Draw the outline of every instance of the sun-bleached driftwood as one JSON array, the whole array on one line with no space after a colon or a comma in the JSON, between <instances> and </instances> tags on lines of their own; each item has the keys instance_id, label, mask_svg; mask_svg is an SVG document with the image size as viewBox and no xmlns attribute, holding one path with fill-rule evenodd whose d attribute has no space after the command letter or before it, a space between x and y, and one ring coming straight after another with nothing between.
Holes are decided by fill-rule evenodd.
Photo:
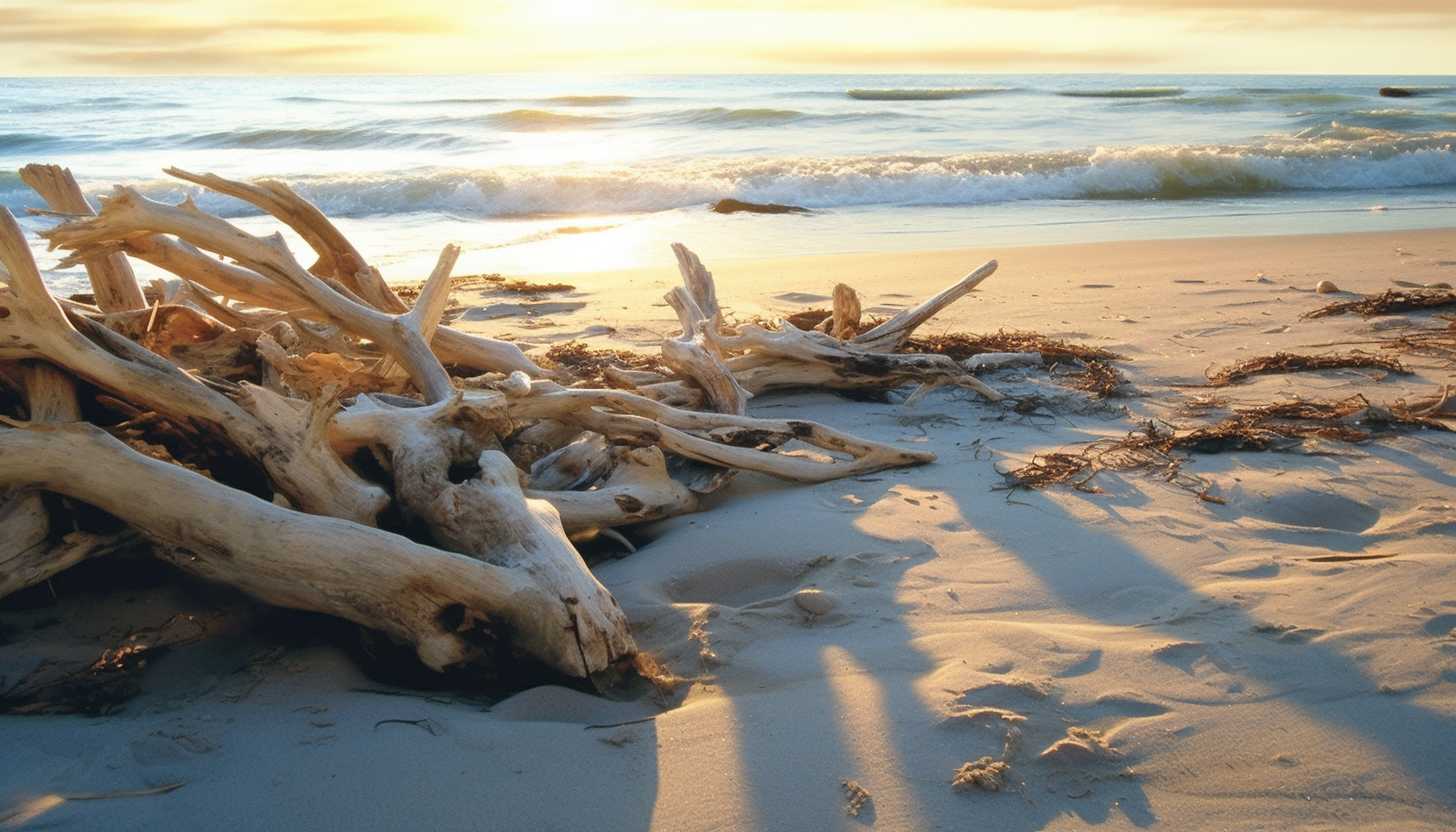
<instances>
[{"instance_id":1,"label":"sun-bleached driftwood","mask_svg":"<svg viewBox=\"0 0 1456 832\"><path fill-rule=\"evenodd\" d=\"M188 571L232 584L276 605L326 612L370 627L414 646L423 664L437 670L468 662L493 638L508 637L511 644L565 673L580 677L605 672L636 652L624 618L611 599L594 610L587 599L560 595L535 583L524 570L483 562L338 518L303 514L257 499L182 468L140 455L86 423L24 427L8 421L0 424L0 483L63 493L123 517L155 543L159 556ZM532 562L544 548L576 557L568 541L552 523L551 509L519 500L528 512L471 521L493 539L498 554ZM491 465L496 486L520 493L513 476ZM586 621L592 612L603 612L608 620Z\"/></svg>"},{"instance_id":2,"label":"sun-bleached driftwood","mask_svg":"<svg viewBox=\"0 0 1456 832\"><path fill-rule=\"evenodd\" d=\"M939 385L952 385L971 389L993 402L1004 397L975 377L971 368L943 355L909 354L896 352L920 325L975 288L998 267L991 260L925 302L857 335L862 311L854 289L839 283L833 291L833 311L816 330L803 330L784 320L775 321L772 328L753 322L732 326L724 322L712 275L685 247L674 245L684 285L672 289L664 298L677 313L683 334L663 344L664 363L693 386L708 408L724 412L745 414L747 400L754 395L783 388L817 388L847 390L891 389L913 383L919 387L913 398ZM634 387L659 399L691 400L693 395L661 377L648 376L631 380Z\"/></svg>"},{"instance_id":3,"label":"sun-bleached driftwood","mask_svg":"<svg viewBox=\"0 0 1456 832\"><path fill-rule=\"evenodd\" d=\"M302 510L370 523L384 505L384 491L355 477L333 454L320 454L312 438L318 433L311 418L264 420L246 408L247 403L266 403L266 397L255 394L234 402L154 353L84 317L69 314L49 295L12 215L0 207L0 259L10 276L8 286L0 291L0 360L42 360L184 424L202 424L217 437L257 460L267 470L280 494ZM269 408L266 412L275 416L282 411Z\"/></svg>"},{"instance_id":4,"label":"sun-bleached driftwood","mask_svg":"<svg viewBox=\"0 0 1456 832\"><path fill-rule=\"evenodd\" d=\"M124 256L116 252L105 252L86 258L84 262L98 306L103 312L117 312L144 308L146 302L129 263ZM69 170L55 165L30 164L18 171L23 181L43 198L55 211L76 216L93 216L94 212Z\"/></svg>"},{"instance_id":5,"label":"sun-bleached driftwood","mask_svg":"<svg viewBox=\"0 0 1456 832\"><path fill-rule=\"evenodd\" d=\"M189 201L180 206L165 206L147 199L131 189L119 188L111 199L102 198L102 219L64 224L48 233L52 246L70 248L79 262L122 253L138 257L222 296L279 310L305 310L339 320L360 334L374 339L388 330L406 307L330 222L283 183L271 182L256 186L216 177L169 169L169 173L282 212L282 218L314 248L320 259L308 270L295 261L280 237L256 238L200 211ZM431 345L443 363L486 371L542 373L541 369L512 344L453 330L441 330ZM251 264L252 268L238 267L202 253L199 248ZM184 228L191 221L221 236L213 237L198 228ZM248 253L240 256L233 246L242 246Z\"/></svg>"},{"instance_id":6,"label":"sun-bleached driftwood","mask_svg":"<svg viewBox=\"0 0 1456 832\"><path fill-rule=\"evenodd\" d=\"M50 515L41 492L32 488L0 489L0 596L36 584L74 565L88 555L85 546L69 546L64 553L49 552L52 534ZM79 420L81 415L73 378L44 363L27 362L18 366L18 385L23 388L30 419L37 423L65 423Z\"/></svg>"},{"instance_id":7,"label":"sun-bleached driftwood","mask_svg":"<svg viewBox=\"0 0 1456 832\"><path fill-rule=\"evenodd\" d=\"M264 238L251 235L197 208L189 198L180 206L169 206L147 199L134 189L118 186L96 217L69 221L43 233L53 246L65 247L83 259L91 247L133 235L171 234L188 240L196 246L242 262L291 290L332 321L385 347L430 401L447 398L453 389L448 377L422 336L392 315L379 311L306 270L293 257L280 235Z\"/></svg>"},{"instance_id":8,"label":"sun-bleached driftwood","mask_svg":"<svg viewBox=\"0 0 1456 832\"><path fill-rule=\"evenodd\" d=\"M914 307L897 314L888 320L848 340L855 347L868 350L891 350L903 344L917 328L955 301L966 295L997 270L998 262L991 260L971 272L960 280Z\"/></svg>"},{"instance_id":9,"label":"sun-bleached driftwood","mask_svg":"<svg viewBox=\"0 0 1456 832\"><path fill-rule=\"evenodd\" d=\"M284 183L272 180L255 183L244 183L210 174L195 174L169 167L168 174L247 201L285 222L303 238L320 258L308 272L339 281L364 302L385 314L400 314L409 309L384 281L381 275L323 213ZM425 337L444 364L466 366L480 371L523 372L538 375L543 371L515 345L454 330L445 329L438 332L438 338ZM448 272L459 252L458 246L446 246L434 273ZM412 310L422 312L418 300ZM448 281L448 273L439 282Z\"/></svg>"},{"instance_id":10,"label":"sun-bleached driftwood","mask_svg":"<svg viewBox=\"0 0 1456 832\"><path fill-rule=\"evenodd\" d=\"M308 269L309 273L324 279L336 281L373 308L386 313L404 313L408 308L386 284L378 270L368 264L363 256L318 208L300 197L285 184L272 179L249 183L231 180L212 174L195 174L174 167L165 169L167 174L253 204L292 228L318 256L318 260Z\"/></svg>"},{"instance_id":11,"label":"sun-bleached driftwood","mask_svg":"<svg viewBox=\"0 0 1456 832\"><path fill-rule=\"evenodd\" d=\"M38 500L43 492L67 495L115 514L148 539L162 558L277 604L339 615L413 645L424 664L435 669L485 659L484 641L504 640L568 675L598 678L632 660L636 649L622 611L572 547L571 539L687 512L740 469L810 483L932 461L933 455L892 443L867 441L816 422L748 416L751 395L786 385L851 389L952 383L997 396L947 357L891 354L888 349L990 272L993 263L917 308L861 336L858 296L849 287L836 287L834 313L822 332L725 322L711 274L686 247L674 246L684 284L669 297L684 331L662 347L663 373L635 372L631 390L564 387L515 346L441 326L458 249L447 245L413 306L404 303L324 215L281 182L244 183L169 168L171 175L260 206L303 238L318 260L305 269L278 235L257 237L199 209L190 198L174 207L120 185L93 216L79 210L43 235L73 263L132 256L174 272L182 282L148 287L154 305L140 310L61 303L50 296L11 216L0 216L0 261L10 275L0 291L0 390L44 390L43 365L57 382L77 378L100 390L113 412L160 419L191 442L178 452L200 456L196 471L139 440L129 445L79 421L80 412L32 402L22 416L0 414L0 531L14 528L27 553L26 577L106 548L74 537L59 545ZM246 489L206 476L208 457L229 446L261 473L267 487ZM452 365L486 373L468 381L450 375ZM0 570L0 595L15 588Z\"/></svg>"},{"instance_id":12,"label":"sun-bleached driftwood","mask_svg":"<svg viewBox=\"0 0 1456 832\"><path fill-rule=\"evenodd\" d=\"M672 246L684 285L675 288L666 295L665 299L678 315L682 333L678 338L665 340L661 346L663 361L668 367L696 385L702 392L708 408L723 413L746 414L749 394L723 363L724 354L708 335L722 325L723 317L716 296L716 290L711 273L705 268L698 257L680 243Z\"/></svg>"}]
</instances>

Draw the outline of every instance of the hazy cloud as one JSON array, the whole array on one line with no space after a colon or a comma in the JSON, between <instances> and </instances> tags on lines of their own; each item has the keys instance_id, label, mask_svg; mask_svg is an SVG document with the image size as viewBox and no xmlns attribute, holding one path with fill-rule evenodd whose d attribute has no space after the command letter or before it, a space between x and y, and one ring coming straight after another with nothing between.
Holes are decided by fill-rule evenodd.
<instances>
[{"instance_id":1,"label":"hazy cloud","mask_svg":"<svg viewBox=\"0 0 1456 832\"><path fill-rule=\"evenodd\" d=\"M1296 12L1319 13L1324 16L1432 15L1456 18L1456 4L1448 0L1394 0L1378 3L1367 0L1185 0L1105 0L1089 3L1066 0L901 0L894 2L879 0L635 0L639 5L666 8L724 11L743 10L788 10L818 12L875 11L889 13L914 13L921 10L962 10L1094 12L1101 10L1126 13L1162 12L1179 15L1213 12L1250 12L1263 13Z\"/></svg>"},{"instance_id":2,"label":"hazy cloud","mask_svg":"<svg viewBox=\"0 0 1456 832\"><path fill-rule=\"evenodd\" d=\"M271 72L379 69L365 60L384 39L445 33L459 28L447 20L426 15L347 16L271 14L230 18L209 8L195 14L196 5L167 14L150 14L136 11L136 3L103 2L87 4L88 9L24 8L6 11L0 31L0 44L21 44L45 59L31 62L30 70L42 73L67 65L87 71L230 72ZM294 35L290 40L309 41L307 45L271 42L269 35ZM335 65L348 57L348 67Z\"/></svg>"},{"instance_id":3,"label":"hazy cloud","mask_svg":"<svg viewBox=\"0 0 1456 832\"><path fill-rule=\"evenodd\" d=\"M1250 11L1261 12L1310 11L1336 15L1436 14L1456 17L1456 5L1448 0L1391 0L1377 3L1370 0L1186 0L1109 0L1088 4L1068 2L1064 0L915 0L916 5L938 8L993 8L1005 10L1085 10L1104 8L1132 11L1164 11L1174 13L1217 11Z\"/></svg>"},{"instance_id":4,"label":"hazy cloud","mask_svg":"<svg viewBox=\"0 0 1456 832\"><path fill-rule=\"evenodd\" d=\"M4 26L0 28L0 43L14 43L35 44L39 42L72 43L166 43L184 39L198 39L212 37L224 28L216 25L181 23L169 18L144 15L113 16L79 15L31 9L19 9L5 12Z\"/></svg>"},{"instance_id":5,"label":"hazy cloud","mask_svg":"<svg viewBox=\"0 0 1456 832\"><path fill-rule=\"evenodd\" d=\"M79 64L109 67L120 71L196 73L202 67L210 73L274 74L301 65L315 70L324 69L337 56L340 71L366 71L369 65L354 45L310 45L277 48L237 47L187 47L163 49L77 49L68 58Z\"/></svg>"},{"instance_id":6,"label":"hazy cloud","mask_svg":"<svg viewBox=\"0 0 1456 832\"><path fill-rule=\"evenodd\" d=\"M820 45L756 50L752 55L757 58L787 65L801 64L812 65L839 64L870 68L923 65L945 67L980 68L1001 68L1020 65L1045 66L1049 64L1075 65L1093 69L1160 60L1167 56L1150 53L1116 49L1094 49L1082 51L1062 51L1012 47L890 48L865 48L824 46Z\"/></svg>"},{"instance_id":7,"label":"hazy cloud","mask_svg":"<svg viewBox=\"0 0 1456 832\"><path fill-rule=\"evenodd\" d=\"M265 29L281 29L345 35L364 34L433 34L454 32L460 28L456 22L421 16L415 17L336 18L320 18L296 20L284 19L251 21L249 25L254 28Z\"/></svg>"}]
</instances>

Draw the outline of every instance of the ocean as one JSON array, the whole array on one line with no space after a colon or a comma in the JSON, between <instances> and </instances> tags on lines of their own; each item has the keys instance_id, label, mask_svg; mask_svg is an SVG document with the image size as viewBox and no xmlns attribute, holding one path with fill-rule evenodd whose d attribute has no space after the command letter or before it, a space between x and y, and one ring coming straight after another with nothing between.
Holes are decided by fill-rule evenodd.
<instances>
[{"instance_id":1,"label":"ocean","mask_svg":"<svg viewBox=\"0 0 1456 832\"><path fill-rule=\"evenodd\" d=\"M683 242L710 264L718 259L838 252L991 247L1100 240L1456 227L1456 77L999 75L852 75L646 76L581 75L14 78L0 79L0 200L31 232L55 221L22 215L43 203L20 182L16 169L33 161L67 166L92 196L126 183L153 198L176 202L191 193L202 207L261 233L278 225L233 199L198 191L162 173L167 166L243 179L272 178L287 182L331 216L390 281L419 280L448 242L466 249L456 272L540 273L673 263L668 242ZM808 208L793 214L715 214L708 207L725 198ZM49 281L62 288L85 280L79 270L59 271L39 239L33 247ZM1379 91L1393 85L1413 94L1390 98Z\"/></svg>"}]
</instances>

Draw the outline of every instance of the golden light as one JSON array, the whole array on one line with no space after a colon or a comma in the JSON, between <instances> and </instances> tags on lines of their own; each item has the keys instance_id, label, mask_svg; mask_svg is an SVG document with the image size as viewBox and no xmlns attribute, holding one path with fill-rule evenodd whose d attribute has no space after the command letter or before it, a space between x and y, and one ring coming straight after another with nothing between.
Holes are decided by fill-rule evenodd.
<instances>
[{"instance_id":1,"label":"golden light","mask_svg":"<svg viewBox=\"0 0 1456 832\"><path fill-rule=\"evenodd\" d=\"M564 21L572 22L591 17L599 11L602 4L601 0L545 0L543 7L554 18Z\"/></svg>"}]
</instances>

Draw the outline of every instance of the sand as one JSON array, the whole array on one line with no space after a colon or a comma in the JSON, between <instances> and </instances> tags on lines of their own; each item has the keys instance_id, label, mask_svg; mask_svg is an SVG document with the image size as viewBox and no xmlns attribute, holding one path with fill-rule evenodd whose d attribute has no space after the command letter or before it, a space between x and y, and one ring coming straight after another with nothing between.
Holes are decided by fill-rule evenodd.
<instances>
[{"instance_id":1,"label":"sand","mask_svg":"<svg viewBox=\"0 0 1456 832\"><path fill-rule=\"evenodd\" d=\"M253 629L171 651L144 674L141 693L108 717L0 717L0 829L818 830L843 829L1450 829L1456 818L1456 438L1434 430L1400 432L1358 445L1311 440L1285 450L1190 455L1174 481L1139 470L1098 473L1095 493L1064 487L1006 491L1003 474L1040 454L1125 435L1149 420L1192 426L1191 403L1216 397L1226 406L1361 395L1378 405L1430 396L1454 379L1448 359L1403 355L1411 375L1352 369L1262 376L1226 388L1205 387L1208 370L1272 352L1381 351L1376 339L1449 323L1431 312L1301 319L1302 314L1349 295L1315 293L1321 279L1360 294L1456 280L1456 230L1357 235L1194 240L712 262L722 301L738 316L777 314L824 301L837 280L858 288L870 313L888 313L929 295L993 256L1001 270L925 331L1024 330L1115 350L1137 396L1098 401L1054 383L1043 369L1007 369L985 380L1028 405L988 404L967 391L937 390L910 406L803 392L756 399L754 413L806 419L937 453L935 464L807 487L742 474L699 513L652 525L640 552L597 568L632 620L639 643L684 679L672 695L613 699L544 686L492 704L456 693L387 695L330 642ZM575 337L597 346L650 348L676 328L661 296L677 279L662 269L558 276L578 289L535 302L480 295L458 326L543 344ZM131 628L156 627L183 601L176 585L154 581L95 591L0 608L0 670L13 679L47 657L92 655Z\"/></svg>"}]
</instances>

